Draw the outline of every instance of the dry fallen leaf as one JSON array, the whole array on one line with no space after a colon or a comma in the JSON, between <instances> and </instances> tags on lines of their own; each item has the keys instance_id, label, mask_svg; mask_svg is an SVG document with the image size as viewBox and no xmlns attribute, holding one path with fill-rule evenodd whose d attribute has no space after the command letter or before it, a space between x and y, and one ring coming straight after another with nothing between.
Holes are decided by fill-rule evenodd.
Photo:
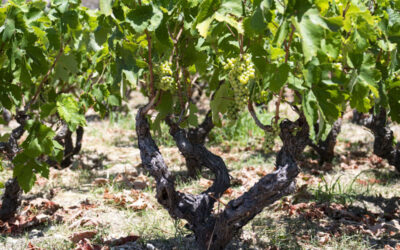
<instances>
[{"instance_id":1,"label":"dry fallen leaf","mask_svg":"<svg viewBox=\"0 0 400 250\"><path fill-rule=\"evenodd\" d=\"M129 242L133 242L139 239L140 237L136 235L132 234L129 235L125 237L121 237L116 239L113 239L113 238L103 242L105 243L103 244L113 246L117 246L125 244Z\"/></svg>"},{"instance_id":2,"label":"dry fallen leaf","mask_svg":"<svg viewBox=\"0 0 400 250\"><path fill-rule=\"evenodd\" d=\"M71 229L76 228L80 226L89 226L96 227L102 224L97 220L93 218L84 217L80 219L71 224L68 228Z\"/></svg>"},{"instance_id":3,"label":"dry fallen leaf","mask_svg":"<svg viewBox=\"0 0 400 250\"><path fill-rule=\"evenodd\" d=\"M322 245L323 245L329 242L330 239L330 235L328 233L322 232L318 232L317 234L318 242Z\"/></svg>"},{"instance_id":4,"label":"dry fallen leaf","mask_svg":"<svg viewBox=\"0 0 400 250\"><path fill-rule=\"evenodd\" d=\"M85 239L90 239L94 237L97 233L97 230L94 230L90 231L86 231L74 233L73 235L69 237L70 239L73 243L77 243L82 240Z\"/></svg>"},{"instance_id":5,"label":"dry fallen leaf","mask_svg":"<svg viewBox=\"0 0 400 250\"><path fill-rule=\"evenodd\" d=\"M104 185L107 184L109 180L105 178L96 178L92 183L92 184L102 186L100 185Z\"/></svg>"}]
</instances>

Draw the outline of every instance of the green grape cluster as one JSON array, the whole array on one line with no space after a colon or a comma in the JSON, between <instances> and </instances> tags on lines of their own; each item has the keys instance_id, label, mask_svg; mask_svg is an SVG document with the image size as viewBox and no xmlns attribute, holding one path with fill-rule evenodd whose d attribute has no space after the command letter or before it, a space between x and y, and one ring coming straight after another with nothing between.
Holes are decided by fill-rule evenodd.
<instances>
[{"instance_id":1,"label":"green grape cluster","mask_svg":"<svg viewBox=\"0 0 400 250\"><path fill-rule=\"evenodd\" d=\"M255 70L254 65L251 61L250 54L246 54L241 58L230 58L223 64L224 70L228 70L228 79L234 92L234 101L229 109L227 114L230 120L237 120L237 115L246 105L248 101L249 96L248 85L249 81L255 78Z\"/></svg>"},{"instance_id":2,"label":"green grape cluster","mask_svg":"<svg viewBox=\"0 0 400 250\"><path fill-rule=\"evenodd\" d=\"M171 68L172 64L172 63L168 61L164 61L159 67L160 80L157 87L162 90L165 91L171 90L175 89L175 84L173 76L172 78L173 73Z\"/></svg>"},{"instance_id":3,"label":"green grape cluster","mask_svg":"<svg viewBox=\"0 0 400 250\"><path fill-rule=\"evenodd\" d=\"M265 104L268 103L269 96L267 95L269 94L267 90L263 90L259 92L255 95L255 101L260 104L265 103Z\"/></svg>"},{"instance_id":4,"label":"green grape cluster","mask_svg":"<svg viewBox=\"0 0 400 250\"><path fill-rule=\"evenodd\" d=\"M279 128L274 126L272 130L273 131L265 131L265 133L263 145L263 149L265 154L269 154L269 153L273 152L273 150L275 143L275 139L278 135L279 137Z\"/></svg>"}]
</instances>

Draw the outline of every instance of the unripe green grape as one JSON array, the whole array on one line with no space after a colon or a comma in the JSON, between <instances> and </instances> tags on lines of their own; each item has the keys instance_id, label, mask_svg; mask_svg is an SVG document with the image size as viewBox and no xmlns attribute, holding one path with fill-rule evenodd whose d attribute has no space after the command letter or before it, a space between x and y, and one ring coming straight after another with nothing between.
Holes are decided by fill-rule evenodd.
<instances>
[{"instance_id":1,"label":"unripe green grape","mask_svg":"<svg viewBox=\"0 0 400 250\"><path fill-rule=\"evenodd\" d=\"M176 86L174 78L172 77L173 73L171 68L172 64L172 63L168 61L163 61L165 62L161 63L159 67L158 66L160 76L160 80L157 84L157 87L162 90L165 91L169 91L167 90L174 91L176 88Z\"/></svg>"},{"instance_id":2,"label":"unripe green grape","mask_svg":"<svg viewBox=\"0 0 400 250\"><path fill-rule=\"evenodd\" d=\"M269 153L273 152L273 150L275 143L275 139L279 134L279 128L274 126L272 130L273 131L265 131L265 133L263 145L263 149L265 154L269 154Z\"/></svg>"},{"instance_id":3,"label":"unripe green grape","mask_svg":"<svg viewBox=\"0 0 400 250\"><path fill-rule=\"evenodd\" d=\"M249 97L248 85L249 81L255 78L255 70L249 54L244 54L242 58L228 58L223 64L223 68L228 71L228 79L231 86L234 92L234 103L230 109L229 109L227 114L229 119L237 119L237 115L232 114L235 112L239 112L244 109L248 101Z\"/></svg>"}]
</instances>

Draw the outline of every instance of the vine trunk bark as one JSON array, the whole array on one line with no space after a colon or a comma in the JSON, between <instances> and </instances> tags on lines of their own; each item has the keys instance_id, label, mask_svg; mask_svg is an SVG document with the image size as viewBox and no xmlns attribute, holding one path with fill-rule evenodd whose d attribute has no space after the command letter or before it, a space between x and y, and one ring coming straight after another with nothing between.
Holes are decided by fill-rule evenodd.
<instances>
[{"instance_id":1,"label":"vine trunk bark","mask_svg":"<svg viewBox=\"0 0 400 250\"><path fill-rule=\"evenodd\" d=\"M317 152L320 157L319 165L320 164L321 165L326 162L330 163L333 161L334 157L334 150L337 140L338 136L341 131L342 120L341 118L334 122L332 126L331 130L325 140L319 140L317 144L313 143L310 139L309 145ZM316 130L318 133L319 128L318 123L316 126Z\"/></svg>"},{"instance_id":2,"label":"vine trunk bark","mask_svg":"<svg viewBox=\"0 0 400 250\"><path fill-rule=\"evenodd\" d=\"M370 115L365 115L360 113L356 111L353 111L353 122L359 125L365 126L372 131L374 137L373 153L382 158L387 160L389 164L394 166L398 172L400 169L400 151L399 144L395 145L395 139L393 133L388 124L387 117L387 113L386 109L382 108L375 114L373 114L373 110L371 110Z\"/></svg>"},{"instance_id":3,"label":"vine trunk bark","mask_svg":"<svg viewBox=\"0 0 400 250\"><path fill-rule=\"evenodd\" d=\"M200 165L210 169L216 175L212 186L200 194L196 195L180 192L175 189L174 178L168 169L160 152L151 135L148 121L140 108L136 117L136 129L143 167L156 179L156 196L159 203L163 205L174 219L185 219L188 223L188 228L194 232L198 244L201 249L223 249L241 229L245 225L266 207L282 197L294 191L295 187L295 179L299 172L296 160L301 154L308 142L309 130L303 115L295 123L286 119L280 123L281 130L280 136L283 142L283 146L278 154L276 161L276 171L261 178L252 188L236 199L229 202L223 211L215 211L214 205L230 185L230 180L227 168L222 158L212 153L202 143L196 143L196 137L192 139L193 133L189 130L184 130L169 119L170 132L183 156L187 155L199 162Z\"/></svg>"},{"instance_id":4,"label":"vine trunk bark","mask_svg":"<svg viewBox=\"0 0 400 250\"><path fill-rule=\"evenodd\" d=\"M2 202L0 210L0 220L5 221L13 217L21 203L21 199L22 191L20 187L16 178L10 178L5 185L5 190L4 194L2 198ZM13 129L9 138L8 142L0 142L0 151L6 155L10 161L16 156L19 151L18 140L21 138L25 131L24 127L29 117L23 112L18 112L16 116L16 121L20 124L17 128Z\"/></svg>"},{"instance_id":5,"label":"vine trunk bark","mask_svg":"<svg viewBox=\"0 0 400 250\"><path fill-rule=\"evenodd\" d=\"M206 116L203 122L196 128L190 128L186 135L188 141L193 145L200 145L198 146L204 145L206 139L210 131L214 128L214 124L212 121L211 110L206 115ZM178 148L184 157L186 162L186 166L188 171L188 176L194 178L200 173L203 166L201 161L198 160L196 155L194 155L192 151L188 151L181 147L179 147L178 141L176 141ZM166 117L166 123L172 128L174 124L173 123L171 117ZM171 129L170 134L174 137L172 131L176 130Z\"/></svg>"},{"instance_id":6,"label":"vine trunk bark","mask_svg":"<svg viewBox=\"0 0 400 250\"><path fill-rule=\"evenodd\" d=\"M58 142L63 146L64 146L64 155L63 159L60 164L61 168L65 168L71 165L72 163L73 156L79 154L80 151L82 146L82 142L84 131L83 127L79 126L76 131L76 141L74 146L72 137L73 133L71 132L66 124L64 124L58 132L54 139Z\"/></svg>"}]
</instances>

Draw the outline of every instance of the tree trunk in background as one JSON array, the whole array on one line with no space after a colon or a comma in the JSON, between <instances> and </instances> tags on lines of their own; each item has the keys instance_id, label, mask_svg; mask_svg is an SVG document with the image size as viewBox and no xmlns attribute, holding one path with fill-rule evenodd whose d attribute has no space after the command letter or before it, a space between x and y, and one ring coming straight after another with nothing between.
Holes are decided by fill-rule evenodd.
<instances>
[{"instance_id":1,"label":"tree trunk in background","mask_svg":"<svg viewBox=\"0 0 400 250\"><path fill-rule=\"evenodd\" d=\"M395 140L393 132L390 128L387 123L387 115L386 110L382 108L376 115L371 115L371 117L365 122L365 126L373 132L375 140L374 141L374 154L380 157L385 159L399 171L400 171L400 150L398 146L399 145L395 145Z\"/></svg>"},{"instance_id":2,"label":"tree trunk in background","mask_svg":"<svg viewBox=\"0 0 400 250\"><path fill-rule=\"evenodd\" d=\"M337 138L341 130L342 121L341 117L340 119L339 119L333 124L331 130L328 135L326 139L318 141L318 144L314 144L311 140L309 145L318 153L320 157L320 162L319 160L320 165L321 165L326 162L330 163L333 161L334 157L334 150L337 140ZM318 131L318 123L316 126L316 131Z\"/></svg>"},{"instance_id":3,"label":"tree trunk in background","mask_svg":"<svg viewBox=\"0 0 400 250\"><path fill-rule=\"evenodd\" d=\"M388 124L387 119L387 113L385 109L381 108L377 114L373 114L373 110L370 111L370 114L364 114L354 110L352 122L359 125L364 126L371 130L374 136L374 141L373 152L378 156L384 159L388 160L389 164L394 166L400 172L400 151L399 144L395 145L395 139L393 133Z\"/></svg>"}]
</instances>

